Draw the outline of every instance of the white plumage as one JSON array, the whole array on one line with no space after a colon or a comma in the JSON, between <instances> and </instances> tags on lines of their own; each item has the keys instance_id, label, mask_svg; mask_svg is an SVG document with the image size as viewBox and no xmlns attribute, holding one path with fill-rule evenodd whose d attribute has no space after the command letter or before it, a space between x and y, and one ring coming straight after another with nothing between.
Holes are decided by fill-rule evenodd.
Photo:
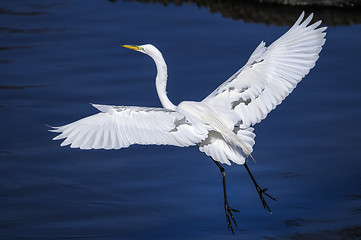
<instances>
[{"instance_id":1,"label":"white plumage","mask_svg":"<svg viewBox=\"0 0 361 240\"><path fill-rule=\"evenodd\" d=\"M133 144L153 144L162 145L166 144L183 147L193 145L208 136L206 131L196 133L194 128L187 123L184 116L178 112L170 110L159 108L131 107L118 106L98 105L93 104L93 106L100 110L100 113L90 116L64 126L56 128L51 131L61 132L61 134L55 137L54 140L66 138L66 140L62 142L61 146L69 145L73 148L88 149L118 149L127 147Z\"/></svg>"},{"instance_id":2,"label":"white plumage","mask_svg":"<svg viewBox=\"0 0 361 240\"><path fill-rule=\"evenodd\" d=\"M255 50L245 65L231 77L201 102L181 102L177 107L169 100L166 93L167 73L167 67L161 53L153 45L132 46L123 46L144 53L153 58L157 67L156 88L163 108L155 108L120 106L92 105L100 110L99 113L60 127L55 127L50 131L61 133L53 139L65 139L60 146L69 145L73 148L90 149L115 149L124 148L134 144L164 144L184 147L198 145L200 150L218 162L230 165L231 161L240 164L244 164L247 157L252 153L255 135L252 126L264 119L267 115L271 111L287 97L306 74L314 67L325 40L325 34L326 27L318 28L322 21L309 25L312 18L312 14L302 22L304 14L303 12L292 28L267 48L263 41Z\"/></svg>"}]
</instances>

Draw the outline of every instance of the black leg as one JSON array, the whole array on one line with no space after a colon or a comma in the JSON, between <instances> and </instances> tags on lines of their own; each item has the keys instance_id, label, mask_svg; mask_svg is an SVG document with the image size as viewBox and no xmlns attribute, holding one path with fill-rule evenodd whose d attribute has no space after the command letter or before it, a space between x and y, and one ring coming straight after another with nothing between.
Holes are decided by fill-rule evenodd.
<instances>
[{"instance_id":1,"label":"black leg","mask_svg":"<svg viewBox=\"0 0 361 240\"><path fill-rule=\"evenodd\" d=\"M265 192L268 190L267 188L261 189L255 180L248 167L246 163L244 163L244 165L252 180L255 186L259 196L264 208L270 212L271 214L271 211L266 202L263 196L263 194L264 194L271 199L275 201L277 201L276 199L271 196L267 193Z\"/></svg>"},{"instance_id":2,"label":"black leg","mask_svg":"<svg viewBox=\"0 0 361 240\"><path fill-rule=\"evenodd\" d=\"M231 218L237 228L237 224L233 216L232 211L237 213L240 211L235 209L230 208L228 203L227 196L226 187L225 170L221 165L220 163L211 158L213 161L218 167L219 168L222 175L223 185L224 201L224 205L226 217L228 228L228 230L232 232L233 235L234 233L234 231L232 225Z\"/></svg>"}]
</instances>

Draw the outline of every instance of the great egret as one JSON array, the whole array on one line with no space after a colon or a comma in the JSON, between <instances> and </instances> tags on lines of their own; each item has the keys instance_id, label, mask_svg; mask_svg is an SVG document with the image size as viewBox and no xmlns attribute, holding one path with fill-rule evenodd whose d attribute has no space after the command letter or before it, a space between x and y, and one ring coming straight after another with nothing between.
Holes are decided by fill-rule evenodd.
<instances>
[{"instance_id":1,"label":"great egret","mask_svg":"<svg viewBox=\"0 0 361 240\"><path fill-rule=\"evenodd\" d=\"M225 212L228 228L234 233L231 220L237 225L231 213L239 211L229 207L227 199L225 177L225 171L221 164L231 164L231 162L244 166L250 175L265 209L271 212L263 196L276 200L266 193L266 189L261 189L253 177L245 161L248 156L252 157L255 134L252 126L264 119L268 113L283 101L292 91L305 75L314 67L325 41L326 27L319 28L321 21L309 25L314 14L309 15L304 21L304 11L300 16L292 27L282 36L267 48L263 40L254 51L245 65L201 102L184 101L176 107L169 99L166 92L167 76L167 66L161 53L157 48L149 44L138 46L122 45L125 47L148 55L154 60L157 69L156 84L156 89L163 108L158 108L127 106L92 105L101 112L60 127L54 127L51 131L61 133L52 140L65 139L60 146L70 145L71 148L90 149L116 149L125 148L133 144L142 144L171 145L183 147L195 145L215 162L222 174Z\"/></svg>"}]
</instances>

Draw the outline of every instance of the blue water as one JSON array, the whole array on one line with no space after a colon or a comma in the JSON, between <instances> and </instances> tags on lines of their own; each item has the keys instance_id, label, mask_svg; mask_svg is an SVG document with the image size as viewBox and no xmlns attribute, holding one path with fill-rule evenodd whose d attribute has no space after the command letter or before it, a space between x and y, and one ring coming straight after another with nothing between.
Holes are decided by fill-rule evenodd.
<instances>
[{"instance_id":1,"label":"blue water","mask_svg":"<svg viewBox=\"0 0 361 240\"><path fill-rule=\"evenodd\" d=\"M234 237L228 230L224 214L221 176L218 169L211 160L195 148L180 148L169 146L137 146L115 151L96 150L86 151L59 146L60 142L51 140L54 136L46 125L62 125L97 112L89 103L149 106L160 106L154 87L155 68L151 58L124 48L119 45L153 43L162 51L169 67L169 79L168 92L171 100L176 104L183 100L201 100L243 65L261 40L270 43L284 33L289 27L235 21L194 5L179 6L120 1L113 3L106 1L0 1L0 230L0 239L264 239L323 239L358 239L361 234L361 96L360 65L361 49L361 25L328 27L326 43L316 66L289 97L261 123L256 125L255 163L249 160L249 166L261 186L270 188L269 192L278 202L268 201L273 215L264 210L250 179L243 167L235 165L226 168L229 200L231 207L241 210L235 217L239 226Z\"/></svg>"}]
</instances>

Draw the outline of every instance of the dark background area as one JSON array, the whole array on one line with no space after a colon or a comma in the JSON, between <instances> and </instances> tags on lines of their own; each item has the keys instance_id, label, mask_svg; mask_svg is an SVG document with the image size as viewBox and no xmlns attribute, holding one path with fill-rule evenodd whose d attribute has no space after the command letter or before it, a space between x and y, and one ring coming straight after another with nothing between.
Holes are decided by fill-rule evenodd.
<instances>
[{"instance_id":1,"label":"dark background area","mask_svg":"<svg viewBox=\"0 0 361 240\"><path fill-rule=\"evenodd\" d=\"M224 214L221 176L218 169L210 159L196 148L180 148L169 146L134 146L116 151L97 150L85 151L59 146L60 142L51 140L55 135L49 132L46 125L59 126L97 112L89 103L160 107L153 82L156 74L153 61L148 57L120 47L121 44L154 44L162 51L169 68L168 97L176 104L184 100L201 100L241 67L258 44L263 40L269 44L286 32L302 11L303 7L273 5L273 12L266 11L258 5L239 14L242 7L235 5L229 9L238 13L237 18L206 5L125 1L19 1L0 1L0 239L292 239L359 239L361 235L361 164L360 89L361 28L356 9L305 7L306 13L315 12L315 20L324 18L328 27L325 46L316 65L290 96L263 121L255 126L256 142L253 155L258 162L249 161L249 166L261 186L270 188L269 193L279 201L269 203L272 215L263 209L251 180L242 166L226 166L229 202L232 207L241 210L235 217L239 226L235 236L228 232Z\"/></svg>"}]
</instances>

